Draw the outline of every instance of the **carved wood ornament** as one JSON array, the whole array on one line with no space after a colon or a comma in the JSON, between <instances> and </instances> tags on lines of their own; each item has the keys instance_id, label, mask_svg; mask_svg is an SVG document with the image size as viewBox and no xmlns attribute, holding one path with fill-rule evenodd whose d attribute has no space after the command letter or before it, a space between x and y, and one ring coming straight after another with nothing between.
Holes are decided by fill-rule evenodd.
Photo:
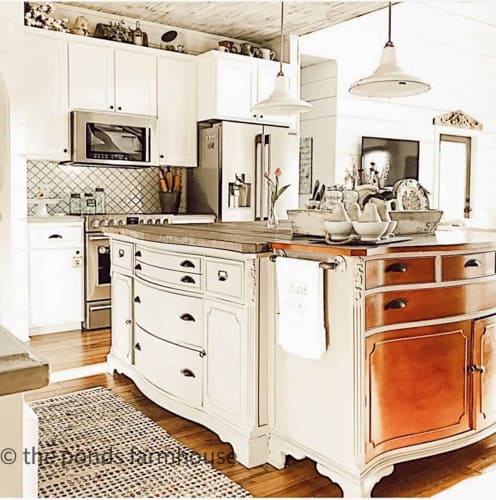
<instances>
[{"instance_id":1,"label":"carved wood ornament","mask_svg":"<svg viewBox=\"0 0 496 500\"><path fill-rule=\"evenodd\" d=\"M446 126L459 128L475 130L482 130L483 126L481 122L460 110L449 112L442 115L438 116L433 119L433 124L436 125Z\"/></svg>"}]
</instances>

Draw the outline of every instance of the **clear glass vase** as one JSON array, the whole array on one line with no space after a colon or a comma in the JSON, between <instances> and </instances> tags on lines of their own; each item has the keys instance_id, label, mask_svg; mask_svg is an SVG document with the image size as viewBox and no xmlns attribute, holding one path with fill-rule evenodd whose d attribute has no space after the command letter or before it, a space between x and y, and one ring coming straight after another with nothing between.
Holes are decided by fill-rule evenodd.
<instances>
[{"instance_id":1,"label":"clear glass vase","mask_svg":"<svg viewBox=\"0 0 496 500\"><path fill-rule=\"evenodd\" d=\"M267 228L277 228L279 224L279 223L276 212L276 203L274 202L269 202L269 208L267 222Z\"/></svg>"}]
</instances>

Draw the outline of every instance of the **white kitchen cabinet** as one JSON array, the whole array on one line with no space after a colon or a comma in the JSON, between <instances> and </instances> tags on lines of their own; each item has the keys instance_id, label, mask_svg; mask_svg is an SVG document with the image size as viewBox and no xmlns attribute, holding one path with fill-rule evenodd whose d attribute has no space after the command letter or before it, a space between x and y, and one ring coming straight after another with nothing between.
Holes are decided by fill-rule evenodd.
<instances>
[{"instance_id":1,"label":"white kitchen cabinet","mask_svg":"<svg viewBox=\"0 0 496 500\"><path fill-rule=\"evenodd\" d=\"M157 116L157 82L156 59L154 55L150 55L135 51L115 49L115 101L116 111L124 113L149 115L152 116Z\"/></svg>"},{"instance_id":2,"label":"white kitchen cabinet","mask_svg":"<svg viewBox=\"0 0 496 500\"><path fill-rule=\"evenodd\" d=\"M67 63L67 42L59 38L49 36L45 33L35 34L28 33L24 38L25 44L25 56L24 61L26 70L25 89L25 96L26 116L30 118L26 120L26 150L28 158L60 161L69 160L68 68Z\"/></svg>"},{"instance_id":3,"label":"white kitchen cabinet","mask_svg":"<svg viewBox=\"0 0 496 500\"><path fill-rule=\"evenodd\" d=\"M45 333L51 333L79 329L83 318L83 251L82 222L53 224L49 223L29 223L30 238L29 271L30 293L30 335Z\"/></svg>"},{"instance_id":4,"label":"white kitchen cabinet","mask_svg":"<svg viewBox=\"0 0 496 500\"><path fill-rule=\"evenodd\" d=\"M82 109L104 111L110 111L115 108L114 83L114 48L86 42L71 42L69 44L69 104L71 109Z\"/></svg>"},{"instance_id":5,"label":"white kitchen cabinet","mask_svg":"<svg viewBox=\"0 0 496 500\"><path fill-rule=\"evenodd\" d=\"M197 166L197 75L195 59L189 56L168 56L158 57L157 75L158 79L158 93L159 153L160 163L164 165L185 166Z\"/></svg>"},{"instance_id":6,"label":"white kitchen cabinet","mask_svg":"<svg viewBox=\"0 0 496 500\"><path fill-rule=\"evenodd\" d=\"M205 347L207 354L207 358L205 378L205 399L204 404L207 410L216 415L239 425L246 421L247 381L247 318L244 308L224 303L207 300L205 304Z\"/></svg>"},{"instance_id":7,"label":"white kitchen cabinet","mask_svg":"<svg viewBox=\"0 0 496 500\"><path fill-rule=\"evenodd\" d=\"M123 275L119 273L112 273L112 353L117 356L131 363L133 362L133 312L132 308L133 298L133 278Z\"/></svg>"},{"instance_id":8,"label":"white kitchen cabinet","mask_svg":"<svg viewBox=\"0 0 496 500\"><path fill-rule=\"evenodd\" d=\"M198 56L198 120L221 119L228 119L248 121L270 124L283 124L295 128L299 122L296 116L266 116L252 111L253 105L269 96L274 89L276 76L279 70L279 63L275 62L213 51ZM298 96L298 72L289 65L284 63L284 72L290 82L290 91Z\"/></svg>"}]
</instances>

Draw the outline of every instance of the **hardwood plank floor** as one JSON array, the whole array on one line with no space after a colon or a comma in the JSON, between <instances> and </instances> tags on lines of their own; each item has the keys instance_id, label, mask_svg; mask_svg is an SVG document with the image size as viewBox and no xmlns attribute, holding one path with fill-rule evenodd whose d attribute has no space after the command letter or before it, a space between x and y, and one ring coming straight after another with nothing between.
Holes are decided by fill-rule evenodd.
<instances>
[{"instance_id":1,"label":"hardwood plank floor","mask_svg":"<svg viewBox=\"0 0 496 500\"><path fill-rule=\"evenodd\" d=\"M426 497L434 495L463 480L496 469L496 434L478 443L460 450L398 465L392 475L383 479L373 490L373 497ZM232 450L228 444L222 443L216 435L204 427L166 411L146 398L126 376L101 374L84 378L54 383L42 389L26 393L26 399L30 401L100 386L108 388L153 420L177 439L196 452L210 454L218 452L228 453ZM286 469L278 470L269 465L248 469L237 463L216 465L218 469L250 491L254 497L337 497L342 495L338 486L316 472L313 461L288 458ZM97 333L83 334L76 332L39 336L33 339L31 345L59 369L72 368L85 364L104 362L110 343L110 332L106 330Z\"/></svg>"}]
</instances>

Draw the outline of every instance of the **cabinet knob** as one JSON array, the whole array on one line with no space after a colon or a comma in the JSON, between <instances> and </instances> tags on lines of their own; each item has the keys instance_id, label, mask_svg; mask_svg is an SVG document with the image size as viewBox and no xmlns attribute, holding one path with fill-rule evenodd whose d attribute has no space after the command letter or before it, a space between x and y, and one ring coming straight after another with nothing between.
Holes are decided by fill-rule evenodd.
<instances>
[{"instance_id":1,"label":"cabinet knob","mask_svg":"<svg viewBox=\"0 0 496 500\"><path fill-rule=\"evenodd\" d=\"M135 270L139 271L143 269L142 268L141 263L140 265L139 263L135 265Z\"/></svg>"},{"instance_id":2,"label":"cabinet knob","mask_svg":"<svg viewBox=\"0 0 496 500\"><path fill-rule=\"evenodd\" d=\"M112 110L115 108L113 107L115 106L111 105L108 107Z\"/></svg>"},{"instance_id":3,"label":"cabinet knob","mask_svg":"<svg viewBox=\"0 0 496 500\"><path fill-rule=\"evenodd\" d=\"M135 348L137 351L141 351L141 347L139 342L135 344Z\"/></svg>"},{"instance_id":4,"label":"cabinet knob","mask_svg":"<svg viewBox=\"0 0 496 500\"><path fill-rule=\"evenodd\" d=\"M186 377L196 378L194 377L196 377L193 371L189 369L185 368L180 371L180 373Z\"/></svg>"},{"instance_id":5,"label":"cabinet knob","mask_svg":"<svg viewBox=\"0 0 496 500\"><path fill-rule=\"evenodd\" d=\"M183 283L189 283L194 284L195 282L195 281L191 276L187 275L185 275L179 280Z\"/></svg>"},{"instance_id":6,"label":"cabinet knob","mask_svg":"<svg viewBox=\"0 0 496 500\"><path fill-rule=\"evenodd\" d=\"M141 251L140 252L139 250L135 252L135 256L137 257L141 257L142 256Z\"/></svg>"},{"instance_id":7,"label":"cabinet knob","mask_svg":"<svg viewBox=\"0 0 496 500\"><path fill-rule=\"evenodd\" d=\"M408 303L405 299L398 298L393 300L389 302L385 305L384 309L387 310L401 309L406 307Z\"/></svg>"},{"instance_id":8,"label":"cabinet knob","mask_svg":"<svg viewBox=\"0 0 496 500\"><path fill-rule=\"evenodd\" d=\"M481 266L481 262L477 259L469 259L469 260L465 262L464 266L465 268L474 267L479 267Z\"/></svg>"},{"instance_id":9,"label":"cabinet knob","mask_svg":"<svg viewBox=\"0 0 496 500\"><path fill-rule=\"evenodd\" d=\"M63 151L65 153L69 152L68 151L68 148L64 148Z\"/></svg>"},{"instance_id":10,"label":"cabinet knob","mask_svg":"<svg viewBox=\"0 0 496 500\"><path fill-rule=\"evenodd\" d=\"M123 110L122 109L122 107L120 106L116 109L119 111Z\"/></svg>"},{"instance_id":11,"label":"cabinet knob","mask_svg":"<svg viewBox=\"0 0 496 500\"><path fill-rule=\"evenodd\" d=\"M190 314L188 313L186 313L180 316L180 318L181 320L190 322L194 322L196 321L194 317Z\"/></svg>"},{"instance_id":12,"label":"cabinet knob","mask_svg":"<svg viewBox=\"0 0 496 500\"><path fill-rule=\"evenodd\" d=\"M407 272L409 267L405 264L400 262L395 262L397 263L393 263L386 267L386 273L394 272L396 273L400 273Z\"/></svg>"},{"instance_id":13,"label":"cabinet knob","mask_svg":"<svg viewBox=\"0 0 496 500\"><path fill-rule=\"evenodd\" d=\"M256 118L258 116L255 114L253 114L253 118Z\"/></svg>"},{"instance_id":14,"label":"cabinet knob","mask_svg":"<svg viewBox=\"0 0 496 500\"><path fill-rule=\"evenodd\" d=\"M219 270L218 273L218 280L222 282L223 282L227 281L228 277L228 272L223 270Z\"/></svg>"},{"instance_id":15,"label":"cabinet knob","mask_svg":"<svg viewBox=\"0 0 496 500\"><path fill-rule=\"evenodd\" d=\"M125 253L126 252L122 249L119 249L118 254L119 257L124 257Z\"/></svg>"},{"instance_id":16,"label":"cabinet knob","mask_svg":"<svg viewBox=\"0 0 496 500\"><path fill-rule=\"evenodd\" d=\"M189 260L185 260L180 263L181 268L182 267L189 268L195 268L195 267L194 263Z\"/></svg>"},{"instance_id":17,"label":"cabinet knob","mask_svg":"<svg viewBox=\"0 0 496 500\"><path fill-rule=\"evenodd\" d=\"M133 322L129 319L127 319L125 322L126 325L129 325Z\"/></svg>"},{"instance_id":18,"label":"cabinet knob","mask_svg":"<svg viewBox=\"0 0 496 500\"><path fill-rule=\"evenodd\" d=\"M163 153L162 155L161 153L160 158L163 159L164 157Z\"/></svg>"},{"instance_id":19,"label":"cabinet knob","mask_svg":"<svg viewBox=\"0 0 496 500\"><path fill-rule=\"evenodd\" d=\"M141 300L139 296L137 296L134 298L134 302L137 303L141 303Z\"/></svg>"},{"instance_id":20,"label":"cabinet knob","mask_svg":"<svg viewBox=\"0 0 496 500\"><path fill-rule=\"evenodd\" d=\"M263 119L264 117L264 116L262 113L260 116L260 119Z\"/></svg>"},{"instance_id":21,"label":"cabinet knob","mask_svg":"<svg viewBox=\"0 0 496 500\"><path fill-rule=\"evenodd\" d=\"M204 358L206 355L207 354L206 351L203 350L199 352L199 354L200 358Z\"/></svg>"}]
</instances>

